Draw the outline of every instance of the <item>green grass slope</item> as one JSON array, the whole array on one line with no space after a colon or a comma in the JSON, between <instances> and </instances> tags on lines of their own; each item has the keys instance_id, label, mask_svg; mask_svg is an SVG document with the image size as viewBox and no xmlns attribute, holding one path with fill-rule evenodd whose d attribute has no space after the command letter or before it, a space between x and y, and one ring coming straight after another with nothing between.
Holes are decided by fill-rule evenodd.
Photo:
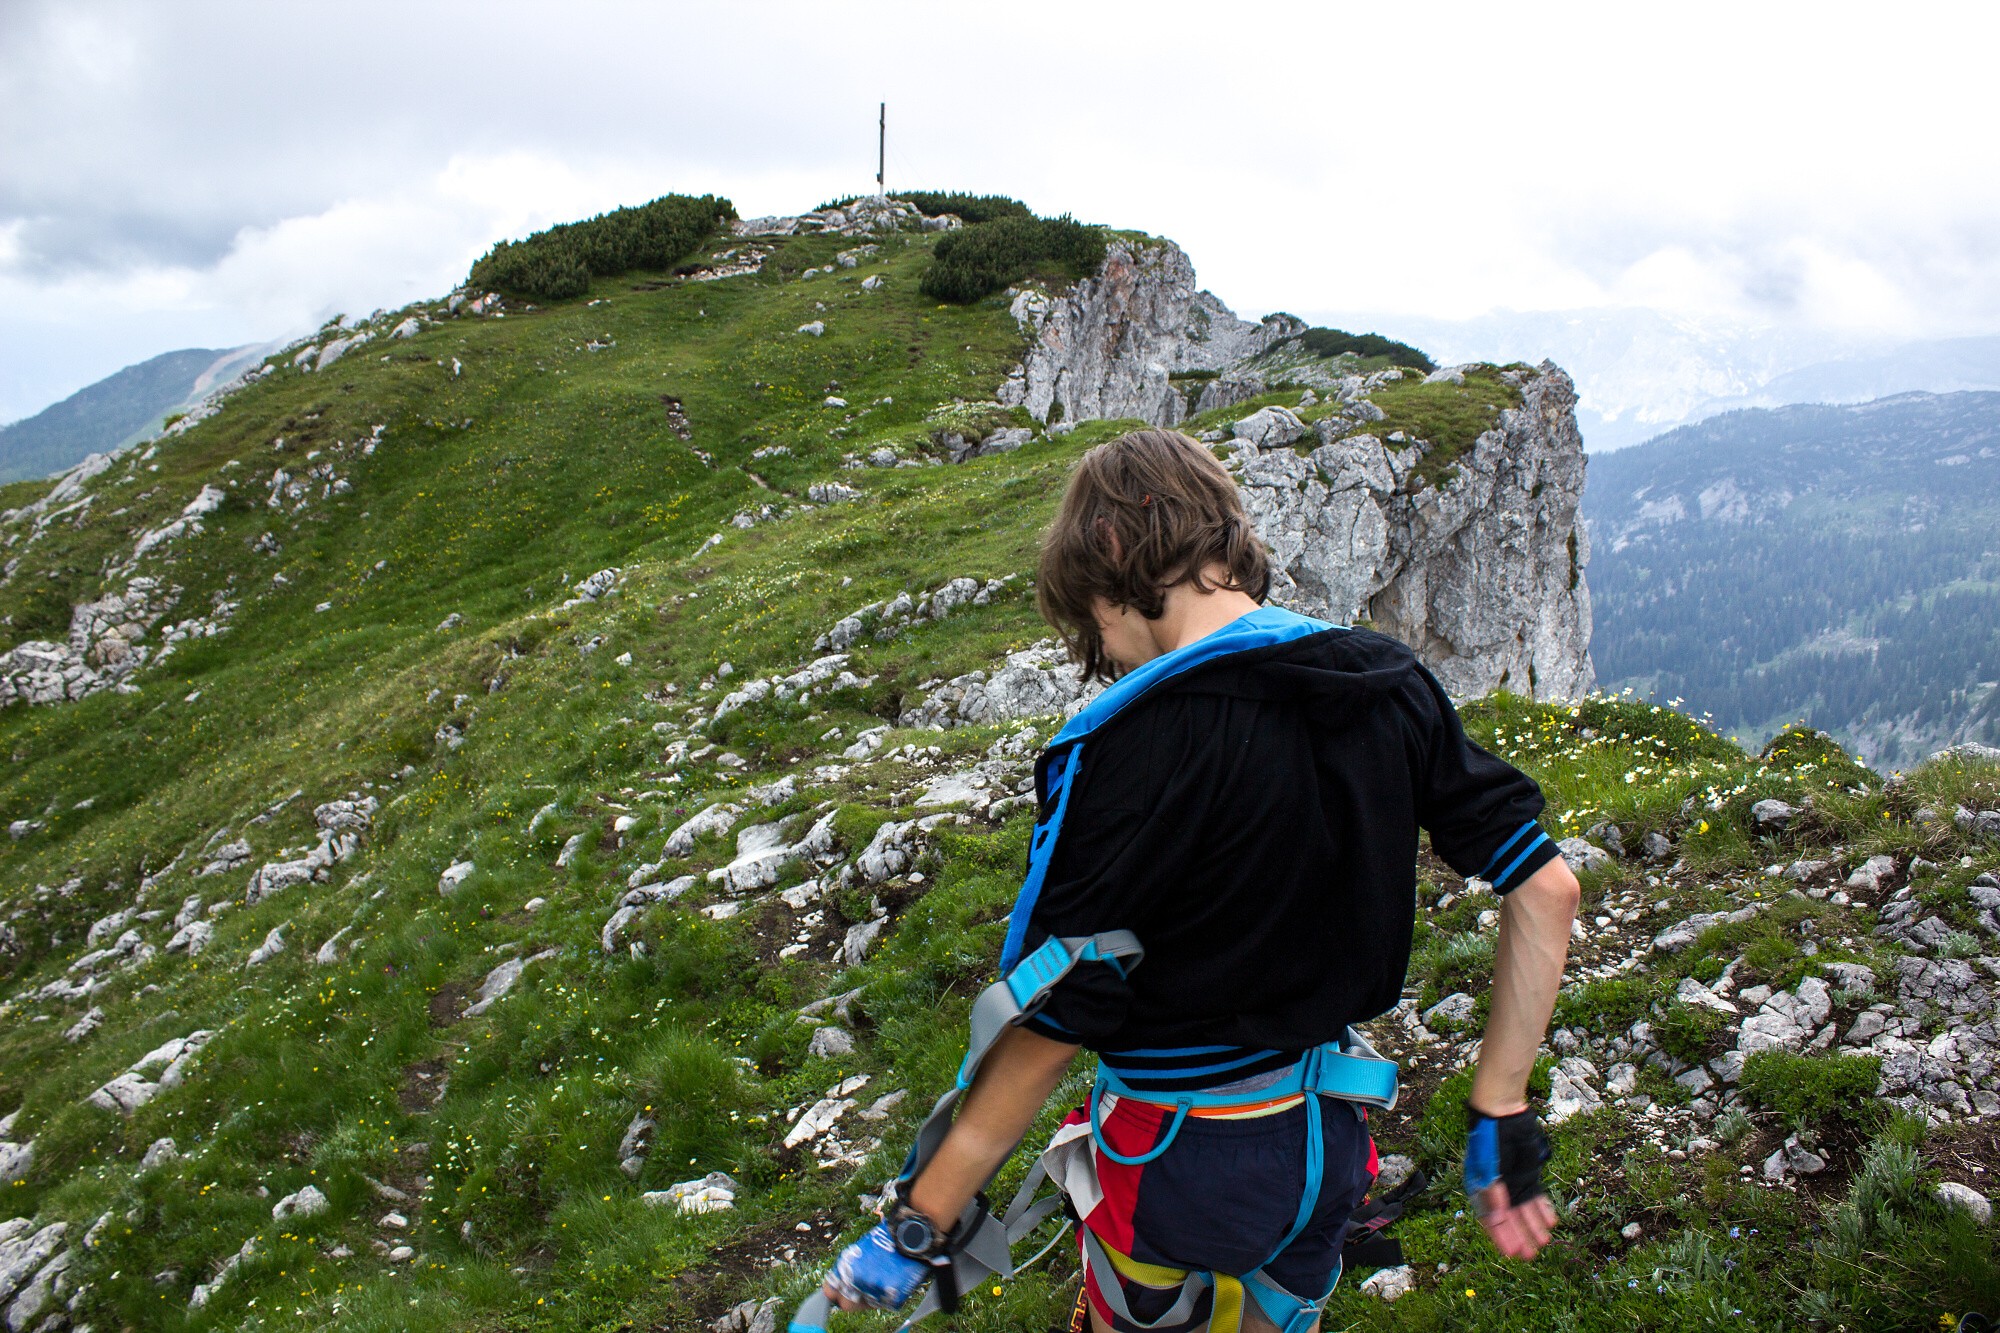
<instances>
[{"instance_id":1,"label":"green grass slope","mask_svg":"<svg viewBox=\"0 0 2000 1333\"><path fill-rule=\"evenodd\" d=\"M706 881L737 849L713 832L661 870L663 836L716 800L830 828L833 856L853 858L941 772L1048 735L1047 724L888 731L873 756L840 753L927 688L1044 638L1022 576L946 618L859 638L842 679L710 717L733 683L799 669L843 614L952 579L1021 576L1074 457L1122 427L1107 421L954 467L932 435L1001 416L982 404L1022 351L1003 297L943 307L917 293L933 238L901 233L841 268L858 238L772 238L759 271L707 282L648 272L595 280L584 298L475 315L427 305L414 337L378 336L313 374L283 361L213 417L94 478L88 508L0 522L11 560L0 604L11 644L63 636L69 606L121 588L134 546L213 486L223 503L131 566L180 590L169 622L233 603L226 625L78 703L0 710L0 910L0 1109L35 1152L4 1213L69 1222L78 1321L103 1329L594 1330L706 1328L740 1301L801 1297L897 1163L918 1116L956 1069L968 1002L990 975L1026 848L1027 813L941 824L895 874L789 907L802 866L740 902ZM1404 1227L1418 1289L1391 1307L1344 1286L1327 1325L1408 1328L1934 1327L1945 1308L2000 1299L1988 1237L1930 1200L1937 1172L2000 1162L1977 1126L1931 1131L1866 1106L1815 1132L1834 1168L1798 1194L1740 1176L1814 1111L1753 1109L1720 1148L1666 1151L1639 1116L1611 1107L1560 1127L1554 1188L1569 1212L1564 1245L1531 1270L1493 1260L1446 1186L1432 1186ZM1777 892L1755 871L1778 856L1924 853L1948 870L1920 890L1949 913L1992 851L1967 833L1915 823L1915 799L1996 803L1993 768L1961 764L1890 792L1834 755L1752 757L1674 714L1608 699L1570 710L1495 698L1468 710L1477 734L1542 778L1565 834L1607 822L1674 840L1673 868L1622 861L1587 877L1591 912L1686 914ZM1790 985L1828 959L1893 956L1852 909L1806 898L1672 961L1704 976L1741 952L1753 977ZM1463 1074L1446 1048L1410 1046L1408 1092L1377 1135L1442 1178L1452 1169ZM1427 861L1413 997L1481 989L1480 902ZM1568 1023L1678 1022L1669 969L1617 975L1613 931L1582 947ZM956 1328L1047 1328L1074 1294L1074 1253L1062 1247L1036 1270L974 1297ZM246 903L253 870L302 858L321 838L317 806L374 801L349 855L312 878ZM87 1099L149 1052L196 1031L212 1033L184 1077L124 1116ZM874 1122L844 1121L845 1161L785 1141L815 1102L908 1092ZM605 920L646 872L696 878L603 947ZM732 1209L694 1214L643 1197L720 1170L738 1184ZM801 1006L851 992L852 1051L815 1053ZM1815 795L1782 851L1750 825L1752 800ZM468 1016L482 982L508 959L528 964L506 998ZM214 926L198 956L166 950L177 915ZM1395 409L1420 424L1463 396L1441 385ZM840 961L850 929L888 922L862 962ZM570 605L579 580L615 567L616 593ZM281 1220L272 1207L310 1185L326 1208ZM634 1169L619 1165L636 1116L653 1121ZM839 482L859 498L815 505L812 486ZM914 467L843 467L886 448ZM71 966L135 930L122 958ZM202 875L238 839L249 855Z\"/></svg>"}]
</instances>

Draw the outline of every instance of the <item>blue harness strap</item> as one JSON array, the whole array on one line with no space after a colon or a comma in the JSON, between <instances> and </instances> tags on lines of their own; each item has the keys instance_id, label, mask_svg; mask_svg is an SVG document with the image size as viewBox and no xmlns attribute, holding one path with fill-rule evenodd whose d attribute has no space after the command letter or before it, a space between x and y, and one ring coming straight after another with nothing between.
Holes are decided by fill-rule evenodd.
<instances>
[{"instance_id":1,"label":"blue harness strap","mask_svg":"<svg viewBox=\"0 0 2000 1333\"><path fill-rule=\"evenodd\" d=\"M1065 751L1050 751L1045 781L1053 806L1052 812L1046 820L1037 824L1031 838L1028 871L1011 915L1000 961L1001 973L1010 975L1020 959L1033 909L1040 895L1080 765L1083 743L1079 740Z\"/></svg>"},{"instance_id":2,"label":"blue harness strap","mask_svg":"<svg viewBox=\"0 0 2000 1333\"><path fill-rule=\"evenodd\" d=\"M1145 1153L1127 1156L1109 1147L1102 1132L1101 1103L1105 1091L1165 1108L1162 1094L1133 1093L1116 1073L1101 1062L1088 1101L1090 1126L1096 1149L1111 1161L1130 1166L1147 1164L1165 1153L1194 1108L1223 1108L1305 1094L1388 1110L1395 1106L1398 1088L1396 1063L1381 1056L1351 1027L1341 1039L1310 1050L1277 1082L1246 1092L1179 1092L1172 1094L1174 1115L1157 1143ZM1340 1278L1338 1265L1326 1291L1313 1300L1291 1292L1262 1272L1303 1233L1319 1204L1325 1173L1324 1133L1316 1106L1307 1116L1306 1148L1301 1196L1292 1224L1262 1263L1239 1280L1280 1333L1306 1333ZM1115 1269L1094 1257L1086 1244L1086 1262L1099 1263L1098 1287L1115 1307L1122 1303ZM1176 1308L1188 1303L1200 1287L1214 1284L1212 1272L1191 1272Z\"/></svg>"},{"instance_id":3,"label":"blue harness strap","mask_svg":"<svg viewBox=\"0 0 2000 1333\"><path fill-rule=\"evenodd\" d=\"M1264 606L1189 644L1159 657L1121 676L1064 725L1043 753L1041 779L1048 815L1037 823L1030 845L1029 867L1012 912L1000 962L1002 973L1011 971L1020 958L1077 777L1084 739L1154 688L1190 670L1229 655L1275 646L1320 633L1348 628L1300 615L1281 607Z\"/></svg>"}]
</instances>

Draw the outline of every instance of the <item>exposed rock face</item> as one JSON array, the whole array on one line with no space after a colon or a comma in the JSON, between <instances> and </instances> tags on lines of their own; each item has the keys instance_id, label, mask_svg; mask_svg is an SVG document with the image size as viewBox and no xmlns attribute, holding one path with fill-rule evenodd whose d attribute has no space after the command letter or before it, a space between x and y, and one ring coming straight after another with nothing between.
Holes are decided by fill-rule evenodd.
<instances>
[{"instance_id":1,"label":"exposed rock face","mask_svg":"<svg viewBox=\"0 0 2000 1333\"><path fill-rule=\"evenodd\" d=\"M1573 383L1561 370L1546 361L1536 372L1507 372L1522 392L1522 406L1505 410L1434 486L1417 474L1426 450L1360 433L1385 414L1366 395L1396 371L1326 382L1346 406L1309 427L1290 410L1267 406L1237 422L1232 463L1248 509L1276 559L1275 601L1342 624L1363 620L1409 644L1455 697L1472 697L1503 687L1536 698L1574 698L1592 687L1587 537L1577 515L1586 473ZM1057 296L1026 288L1017 295L1012 311L1030 338L1029 352L996 396L1045 422L1133 416L1162 427L1261 392L1261 358L1305 327L1285 315L1249 324L1196 286L1192 264L1172 242L1113 242L1101 272ZM1214 371L1194 401L1171 378L1181 371Z\"/></svg>"},{"instance_id":2,"label":"exposed rock face","mask_svg":"<svg viewBox=\"0 0 2000 1333\"><path fill-rule=\"evenodd\" d=\"M64 644L29 640L0 655L0 706L18 702L38 704L77 699L117 684L146 661L149 649L139 642L173 604L179 589L165 589L156 578L132 578L124 593L111 593L99 600L74 607L69 638Z\"/></svg>"},{"instance_id":3,"label":"exposed rock face","mask_svg":"<svg viewBox=\"0 0 2000 1333\"><path fill-rule=\"evenodd\" d=\"M1173 242L1114 240L1099 274L1054 297L1031 289L1018 295L1012 311L1031 336L1029 354L997 396L1004 405L1024 404L1038 421L1138 417L1156 425L1173 425L1188 415L1191 406L1169 377L1181 371L1217 371L1253 357L1306 327L1288 316L1273 316L1259 325L1239 319L1213 295L1196 289L1193 265Z\"/></svg>"},{"instance_id":4,"label":"exposed rock face","mask_svg":"<svg viewBox=\"0 0 2000 1333\"><path fill-rule=\"evenodd\" d=\"M1522 384L1523 406L1503 411L1439 486L1412 483L1422 455L1415 446L1393 449L1372 434L1343 434L1348 417L1321 420L1313 436L1292 445L1260 448L1252 438L1283 439L1282 419L1239 437L1231 462L1253 521L1271 549L1277 570L1272 596L1280 603L1342 624L1364 619L1411 646L1455 697L1474 697L1502 687L1536 698L1573 698L1589 690L1595 678L1588 654L1591 620L1584 570L1588 542L1576 515L1584 484L1584 456L1574 417L1575 391L1568 375L1546 362Z\"/></svg>"}]
</instances>

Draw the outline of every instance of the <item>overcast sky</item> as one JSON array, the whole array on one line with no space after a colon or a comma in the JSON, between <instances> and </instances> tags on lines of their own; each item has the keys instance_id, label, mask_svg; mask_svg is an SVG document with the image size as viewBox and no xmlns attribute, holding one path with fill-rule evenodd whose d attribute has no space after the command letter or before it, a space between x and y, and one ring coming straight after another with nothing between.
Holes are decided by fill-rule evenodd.
<instances>
[{"instance_id":1,"label":"overcast sky","mask_svg":"<svg viewBox=\"0 0 2000 1333\"><path fill-rule=\"evenodd\" d=\"M356 0L319 6L200 0L0 0L0 422L28 414L123 365L175 347L230 345L299 333L330 313L371 311L448 290L492 240L672 191L726 193L744 214L794 211L872 187L876 101L890 102L889 186L1011 192L1040 209L1174 237L1190 251L1205 284L1242 312L1350 313L1432 320L1521 311L1631 307L1784 333L1905 337L2000 332L2000 169L1991 92L2000 7L1981 4L1345 4L904 4L444 3Z\"/></svg>"}]
</instances>

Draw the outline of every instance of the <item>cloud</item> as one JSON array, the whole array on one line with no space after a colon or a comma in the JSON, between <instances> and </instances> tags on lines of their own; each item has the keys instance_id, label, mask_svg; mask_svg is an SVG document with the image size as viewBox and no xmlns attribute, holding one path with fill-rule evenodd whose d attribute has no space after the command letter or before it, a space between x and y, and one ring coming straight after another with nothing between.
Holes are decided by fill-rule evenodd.
<instances>
[{"instance_id":1,"label":"cloud","mask_svg":"<svg viewBox=\"0 0 2000 1333\"><path fill-rule=\"evenodd\" d=\"M1207 285L1242 310L1366 309L1417 319L1466 318L1488 311L1643 307L1686 318L1929 336L2000 329L2000 172L1984 101L2000 10L1913 7L1895 22L1844 22L1842 6L1549 5L1532 16L1472 2L1409 11L1240 1L1228 11L1167 2L1145 13L1024 0L998 19L990 7L769 1L749 27L688 4L356 1L312 8L233 0L165 6L134 0L18 0L0 8L0 364L21 356L43 367L49 328L70 330L63 370L0 386L0 418L114 370L141 327L255 339L278 336L333 310L365 310L444 290L491 240L675 190L729 194L744 213L795 211L872 184L877 100L890 102L890 185L1014 192L1039 208L1171 236L1189 248ZM102 348L89 355L84 320L100 322Z\"/></svg>"}]
</instances>

